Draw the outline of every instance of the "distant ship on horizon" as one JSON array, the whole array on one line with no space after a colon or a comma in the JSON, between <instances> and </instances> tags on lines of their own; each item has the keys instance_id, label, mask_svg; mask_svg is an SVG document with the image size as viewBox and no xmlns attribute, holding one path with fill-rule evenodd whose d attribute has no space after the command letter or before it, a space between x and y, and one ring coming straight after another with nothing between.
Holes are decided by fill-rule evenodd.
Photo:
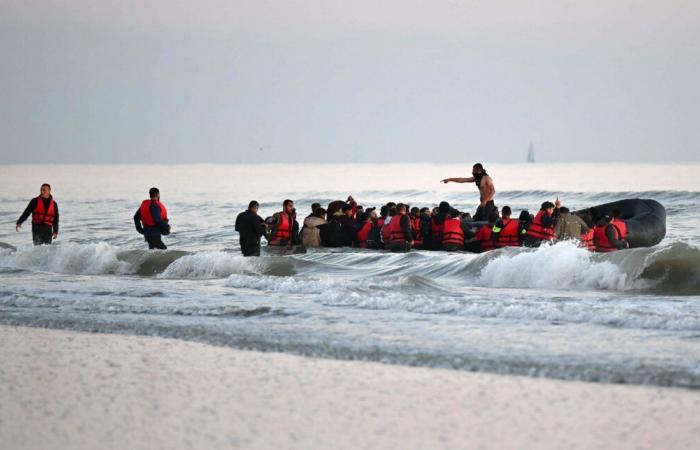
<instances>
[{"instance_id":1,"label":"distant ship on horizon","mask_svg":"<svg viewBox=\"0 0 700 450\"><path fill-rule=\"evenodd\" d=\"M535 163L535 157L534 148L532 142L530 142L527 157L527 162L530 163Z\"/></svg>"}]
</instances>

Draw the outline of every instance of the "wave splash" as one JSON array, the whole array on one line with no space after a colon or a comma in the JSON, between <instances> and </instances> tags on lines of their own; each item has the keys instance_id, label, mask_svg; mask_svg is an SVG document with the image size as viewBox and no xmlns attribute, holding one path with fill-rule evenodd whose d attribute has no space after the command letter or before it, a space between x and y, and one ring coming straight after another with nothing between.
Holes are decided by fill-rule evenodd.
<instances>
[{"instance_id":1,"label":"wave splash","mask_svg":"<svg viewBox=\"0 0 700 450\"><path fill-rule=\"evenodd\" d=\"M317 279L365 294L368 286L376 287L368 292L392 288L397 277L403 280L399 287L424 292L439 292L444 285L463 287L602 290L643 292L672 295L700 295L700 249L684 242L676 242L661 247L633 249L609 254L593 254L568 241L535 249L509 248L478 255L465 253L419 252L396 254L350 250L329 252L318 251L302 255L245 258L236 252L214 251L191 253L175 250L158 251L138 250L122 250L106 243L86 244L63 242L52 246L24 246L15 251L0 248L0 270L6 273L23 270L83 275L124 275L155 276L168 279L194 279L240 277L228 280L229 285L264 290L284 291L285 286L305 286ZM295 277L293 282L286 281L284 277Z\"/></svg>"}]
</instances>

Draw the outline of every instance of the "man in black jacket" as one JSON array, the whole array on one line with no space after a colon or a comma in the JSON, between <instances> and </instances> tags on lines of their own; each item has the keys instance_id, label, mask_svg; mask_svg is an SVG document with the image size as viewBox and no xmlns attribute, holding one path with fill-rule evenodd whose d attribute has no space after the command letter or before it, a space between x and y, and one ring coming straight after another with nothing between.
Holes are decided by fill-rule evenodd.
<instances>
[{"instance_id":1,"label":"man in black jacket","mask_svg":"<svg viewBox=\"0 0 700 450\"><path fill-rule=\"evenodd\" d=\"M41 187L39 196L31 200L16 223L16 231L19 232L22 224L31 213L32 216L32 233L34 245L51 244L53 239L57 237L59 226L59 213L57 204L51 194L51 185L44 183Z\"/></svg>"},{"instance_id":2,"label":"man in black jacket","mask_svg":"<svg viewBox=\"0 0 700 450\"><path fill-rule=\"evenodd\" d=\"M237 216L235 224L235 231L239 232L241 251L244 256L260 256L260 239L264 234L266 225L263 219L258 215L259 203L254 200L249 203L248 209Z\"/></svg>"}]
</instances>

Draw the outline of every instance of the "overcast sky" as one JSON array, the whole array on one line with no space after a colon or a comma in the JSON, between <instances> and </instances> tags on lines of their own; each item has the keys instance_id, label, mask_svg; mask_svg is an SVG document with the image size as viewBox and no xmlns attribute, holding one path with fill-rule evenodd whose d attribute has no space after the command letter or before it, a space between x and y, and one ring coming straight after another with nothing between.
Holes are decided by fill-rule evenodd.
<instances>
[{"instance_id":1,"label":"overcast sky","mask_svg":"<svg viewBox=\"0 0 700 450\"><path fill-rule=\"evenodd\" d=\"M198 0L0 0L0 163L39 162L61 163L312 162L522 162L533 140L539 161L700 161L700 3L696 0L483 1L437 0Z\"/></svg>"}]
</instances>

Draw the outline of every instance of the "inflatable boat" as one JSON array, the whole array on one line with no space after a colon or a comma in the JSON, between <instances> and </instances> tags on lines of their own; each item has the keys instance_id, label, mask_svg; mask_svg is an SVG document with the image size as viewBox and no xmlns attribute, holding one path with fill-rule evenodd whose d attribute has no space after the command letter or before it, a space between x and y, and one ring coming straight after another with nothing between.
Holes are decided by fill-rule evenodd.
<instances>
[{"instance_id":1,"label":"inflatable boat","mask_svg":"<svg viewBox=\"0 0 700 450\"><path fill-rule=\"evenodd\" d=\"M666 215L665 208L659 202L649 199L627 199L591 207L587 210L593 215L593 219L596 224L604 215L609 215L615 210L620 210L622 214L621 218L627 225L627 240L631 248L644 247L650 247L656 245L662 241L666 233ZM581 214L585 211L576 211Z\"/></svg>"}]
</instances>

